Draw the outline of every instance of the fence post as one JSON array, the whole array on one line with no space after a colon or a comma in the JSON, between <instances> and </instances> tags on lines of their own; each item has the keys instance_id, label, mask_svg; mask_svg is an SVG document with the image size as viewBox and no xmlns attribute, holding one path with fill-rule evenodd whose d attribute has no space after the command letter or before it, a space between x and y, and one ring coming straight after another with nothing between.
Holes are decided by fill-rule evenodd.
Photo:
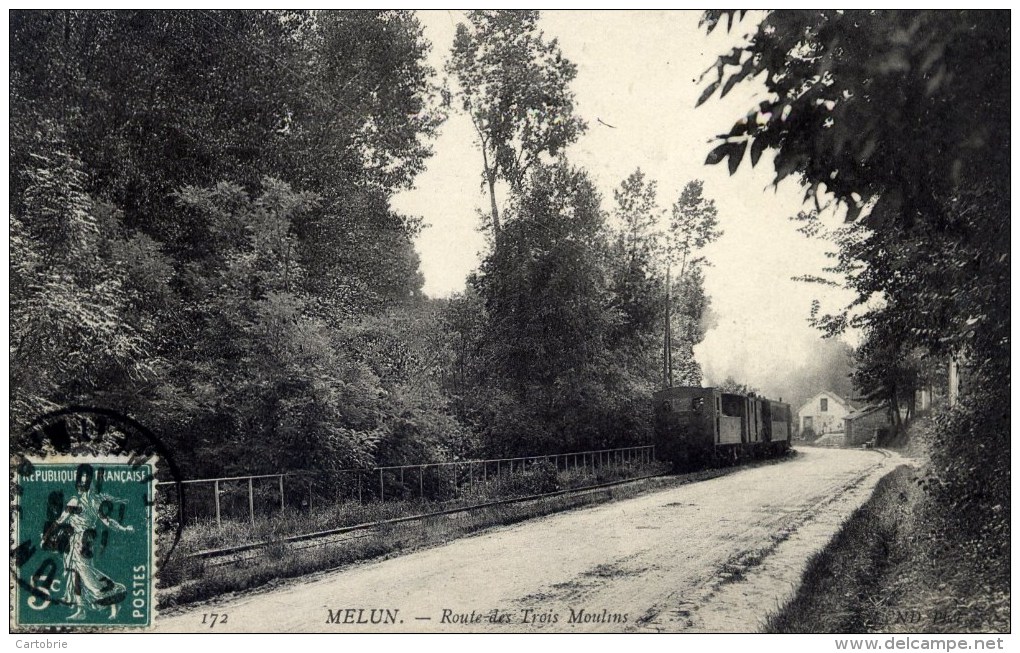
<instances>
[{"instance_id":1,"label":"fence post","mask_svg":"<svg viewBox=\"0 0 1020 653\"><path fill-rule=\"evenodd\" d=\"M381 467L379 470L380 490L380 501L383 502L385 497L384 492L384 471Z\"/></svg>"},{"instance_id":2,"label":"fence post","mask_svg":"<svg viewBox=\"0 0 1020 653\"><path fill-rule=\"evenodd\" d=\"M280 504L280 508L281 512L285 510L284 499L284 476L282 473L279 477Z\"/></svg>"},{"instance_id":3,"label":"fence post","mask_svg":"<svg viewBox=\"0 0 1020 653\"><path fill-rule=\"evenodd\" d=\"M420 497L422 501L424 501L423 480L423 474L424 466L419 466L419 483Z\"/></svg>"},{"instance_id":4,"label":"fence post","mask_svg":"<svg viewBox=\"0 0 1020 653\"><path fill-rule=\"evenodd\" d=\"M358 484L358 494L359 504L363 502L362 493L363 475L363 471L360 469L357 470Z\"/></svg>"},{"instance_id":5,"label":"fence post","mask_svg":"<svg viewBox=\"0 0 1020 653\"><path fill-rule=\"evenodd\" d=\"M308 482L308 489L309 493L308 506L310 512L312 508L313 498L313 481L310 479Z\"/></svg>"},{"instance_id":6,"label":"fence post","mask_svg":"<svg viewBox=\"0 0 1020 653\"><path fill-rule=\"evenodd\" d=\"M221 526L220 507L220 494L219 481L218 479L214 481L214 488L215 510L217 526Z\"/></svg>"},{"instance_id":7,"label":"fence post","mask_svg":"<svg viewBox=\"0 0 1020 653\"><path fill-rule=\"evenodd\" d=\"M253 495L253 481L251 477L248 477L249 510L250 514L250 520L253 528L254 526L254 518Z\"/></svg>"}]
</instances>

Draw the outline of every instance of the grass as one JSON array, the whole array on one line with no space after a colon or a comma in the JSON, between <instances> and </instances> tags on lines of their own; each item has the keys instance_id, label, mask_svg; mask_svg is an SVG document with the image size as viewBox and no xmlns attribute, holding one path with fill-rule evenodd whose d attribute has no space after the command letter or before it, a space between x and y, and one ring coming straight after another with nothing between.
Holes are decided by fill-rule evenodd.
<instances>
[{"instance_id":1,"label":"grass","mask_svg":"<svg viewBox=\"0 0 1020 653\"><path fill-rule=\"evenodd\" d=\"M442 504L405 501L365 504L345 503L317 508L305 514L280 516L275 519L257 519L255 527L243 522L228 522L219 527L209 521L186 528L180 545L169 562L160 571L159 610L169 613L175 607L213 599L224 594L272 587L286 579L345 567L360 561L404 553L436 545L493 527L507 525L550 514L629 498L649 492L716 477L751 465L774 464L774 459L733 468L707 470L683 475L651 478L582 494L564 495L382 526L358 532L336 543L297 550L278 540L284 536L395 517L414 515L450 507L449 501ZM215 561L187 557L193 551L233 544L276 539L275 543L251 561L216 566ZM556 480L561 487L574 487L617 480L628 471L620 469L594 478L561 471ZM476 488L476 494L468 493L458 500L468 505L494 498ZM654 473L662 468L642 466L629 471L631 477Z\"/></svg>"},{"instance_id":2,"label":"grass","mask_svg":"<svg viewBox=\"0 0 1020 653\"><path fill-rule=\"evenodd\" d=\"M902 465L880 481L869 501L852 514L829 544L809 561L797 594L786 606L768 616L764 630L771 633L1009 632L1009 584L996 581L996 574L967 563L969 557L965 538L948 542L933 525L927 497L917 484L914 470Z\"/></svg>"}]
</instances>

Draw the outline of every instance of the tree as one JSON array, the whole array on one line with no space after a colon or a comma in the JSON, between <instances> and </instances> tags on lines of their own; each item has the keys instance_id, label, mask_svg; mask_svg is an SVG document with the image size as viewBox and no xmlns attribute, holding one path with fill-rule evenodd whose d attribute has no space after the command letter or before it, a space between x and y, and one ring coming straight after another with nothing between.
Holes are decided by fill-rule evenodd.
<instances>
[{"instance_id":1,"label":"tree","mask_svg":"<svg viewBox=\"0 0 1020 653\"><path fill-rule=\"evenodd\" d=\"M702 370L695 357L694 346L703 340L708 328L706 321L709 315L710 299L705 292L703 269L702 264L689 265L684 276L675 286L669 297L669 309L670 313L669 334L671 341L669 349L669 363L676 382L682 385L699 386L702 381Z\"/></svg>"},{"instance_id":2,"label":"tree","mask_svg":"<svg viewBox=\"0 0 1020 653\"><path fill-rule=\"evenodd\" d=\"M475 387L476 380L481 378L484 362L480 360L481 356L480 346L487 322L484 299L477 290L479 283L477 277L469 277L464 292L453 296L450 300L444 315L447 329L455 341L452 345L455 352L454 362L450 374L449 386L455 398L459 398Z\"/></svg>"},{"instance_id":3,"label":"tree","mask_svg":"<svg viewBox=\"0 0 1020 653\"><path fill-rule=\"evenodd\" d=\"M673 351L674 347L674 316L680 318L679 330L681 334L679 342L682 353L681 362L685 369L682 382L689 385L699 385L701 380L693 355L693 346L702 339L704 334L699 332L700 322L707 304L702 284L701 267L707 263L699 251L722 235L722 231L717 229L718 213L713 200L704 197L702 180L694 180L687 183L673 206L665 246L666 282L666 305L665 342L663 360L663 379L665 387L672 387L674 379ZM678 263L680 267L676 293L672 292L672 270Z\"/></svg>"},{"instance_id":4,"label":"tree","mask_svg":"<svg viewBox=\"0 0 1020 653\"><path fill-rule=\"evenodd\" d=\"M67 144L51 124L48 131L37 133L29 165L17 171L24 193L10 216L11 254L11 421L21 425L53 407L87 401L146 381L152 372L152 343L143 331L144 323L128 319L132 300L130 273L141 266L113 259L118 243L120 215L111 207L95 200L86 193L82 163L67 151ZM146 253L138 252L140 261Z\"/></svg>"},{"instance_id":5,"label":"tree","mask_svg":"<svg viewBox=\"0 0 1020 653\"><path fill-rule=\"evenodd\" d=\"M592 363L595 352L601 349L610 317L602 309L608 291L605 267L607 255L607 229L597 193L584 172L561 165L537 168L527 192L512 209L517 224L507 226L507 248L497 251L483 262L481 280L494 341L499 343L502 353L498 362L505 374L520 390L531 384L551 387L560 374Z\"/></svg>"},{"instance_id":6,"label":"tree","mask_svg":"<svg viewBox=\"0 0 1020 653\"><path fill-rule=\"evenodd\" d=\"M472 419L480 423L489 449L502 452L565 451L614 443L624 432L625 420L634 420L635 400L619 351L610 346L621 317L612 307L613 298L610 270L610 234L596 189L585 173L561 162L554 166L537 166L522 194L512 205L503 236L503 245L484 260L475 282L480 296L484 299L486 323L481 338L482 375Z\"/></svg>"},{"instance_id":7,"label":"tree","mask_svg":"<svg viewBox=\"0 0 1020 653\"><path fill-rule=\"evenodd\" d=\"M320 197L319 207L296 224L297 248L309 268L308 289L328 301L365 311L412 298L421 287L411 242L417 222L392 213L388 203L393 190L409 186L431 152L429 143L444 118L432 69L425 60L430 46L412 12L136 11L24 11L12 13L12 169L30 166L31 137L47 121L60 126L70 153L83 163L86 193L120 208L126 226L159 241L177 240L185 250L205 245L179 241L174 193L185 185L205 189L225 180L255 193L268 175ZM23 194L19 176L10 189L15 204Z\"/></svg>"},{"instance_id":8,"label":"tree","mask_svg":"<svg viewBox=\"0 0 1020 653\"><path fill-rule=\"evenodd\" d=\"M275 61L291 62L299 47L293 36L301 20L284 20L285 15L257 11L231 12L134 10L130 11L24 11L12 13L11 42L13 123L30 128L41 120L53 120L65 130L68 146L89 171L87 191L122 208L128 227L143 227L151 236L160 237L172 227L165 222L175 206L169 195L186 184L207 185L225 178L254 187L271 170L269 153L284 144L287 137L276 130L294 101L297 86L286 68ZM15 139L12 155L16 167L25 154Z\"/></svg>"},{"instance_id":9,"label":"tree","mask_svg":"<svg viewBox=\"0 0 1020 653\"><path fill-rule=\"evenodd\" d=\"M901 400L910 397L911 403L918 380L918 370L902 347L903 339L887 333L878 332L877 325L867 332L865 341L854 351L854 367L851 377L855 387L867 401L887 407L894 434L898 434L902 431Z\"/></svg>"},{"instance_id":10,"label":"tree","mask_svg":"<svg viewBox=\"0 0 1020 653\"><path fill-rule=\"evenodd\" d=\"M874 296L885 296L898 315L864 312L860 325L887 318L904 320L906 336L935 351L978 345L997 351L1008 341L1008 319L1000 301L1008 286L1008 192L999 181L1008 178L1009 83L1007 77L1009 36L1000 13L965 11L787 11L768 13L750 40L719 58L701 101L761 75L769 96L741 118L708 156L708 164L727 160L733 173L748 149L753 166L766 148L775 150L775 182L795 174L820 209L830 196L847 207L847 221L855 228L841 248L838 272L849 275L849 285L859 293L858 307ZM725 14L731 24L738 13L708 12L704 20L712 30ZM833 316L836 331L848 322L845 314Z\"/></svg>"},{"instance_id":11,"label":"tree","mask_svg":"<svg viewBox=\"0 0 1020 653\"><path fill-rule=\"evenodd\" d=\"M623 316L613 336L614 346L628 349L633 353L635 371L652 376L654 368L655 344L662 320L664 301L663 283L659 266L661 255L658 228L662 211L657 205L657 181L648 179L639 168L622 182L620 187L614 191L615 207L613 214L617 231L612 256L614 306Z\"/></svg>"},{"instance_id":12,"label":"tree","mask_svg":"<svg viewBox=\"0 0 1020 653\"><path fill-rule=\"evenodd\" d=\"M725 380L720 383L716 387L722 392L747 395L760 393L758 389L743 383L739 382L731 376L727 376Z\"/></svg>"},{"instance_id":13,"label":"tree","mask_svg":"<svg viewBox=\"0 0 1020 653\"><path fill-rule=\"evenodd\" d=\"M330 198L340 196L352 185L370 185L387 191L410 187L432 153L430 142L447 116L435 80L436 72L426 61L431 47L413 11L316 11L307 29L295 30L302 48L297 64L308 70L306 79L300 80L300 104L293 107L283 128L288 138L284 168L294 169L290 181L298 187L311 189Z\"/></svg>"},{"instance_id":14,"label":"tree","mask_svg":"<svg viewBox=\"0 0 1020 653\"><path fill-rule=\"evenodd\" d=\"M483 158L483 180L489 189L494 243L498 248L501 226L495 191L497 181L506 181L515 192L520 190L529 171L546 155L556 156L585 130L585 123L574 115L573 96L568 87L576 75L576 66L564 57L555 39L547 42L537 26L538 11L477 10L468 13L468 24L458 24L448 70L457 80L463 108L468 114L476 131Z\"/></svg>"},{"instance_id":15,"label":"tree","mask_svg":"<svg viewBox=\"0 0 1020 653\"><path fill-rule=\"evenodd\" d=\"M419 299L423 282L413 241L420 228L420 220L397 214L389 206L393 191L410 186L432 152L430 142L445 118L433 69L426 63L430 46L416 17L410 11L332 11L315 13L311 28L296 34L302 45L297 68L306 72L284 128L286 139L277 158L282 178L298 188L315 191L321 197L321 208L296 225L301 252L308 268L307 289L331 307L339 308L350 317Z\"/></svg>"}]
</instances>

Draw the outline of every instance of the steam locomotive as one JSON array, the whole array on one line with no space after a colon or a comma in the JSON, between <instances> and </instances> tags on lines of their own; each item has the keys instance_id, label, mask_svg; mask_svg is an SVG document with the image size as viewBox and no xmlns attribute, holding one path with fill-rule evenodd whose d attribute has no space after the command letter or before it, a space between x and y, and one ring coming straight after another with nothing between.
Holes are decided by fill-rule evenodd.
<instances>
[{"instance_id":1,"label":"steam locomotive","mask_svg":"<svg viewBox=\"0 0 1020 653\"><path fill-rule=\"evenodd\" d=\"M752 393L747 395L726 392L718 388L686 387L671 387L654 394L656 451L658 459L671 461L675 471L689 471L706 467L733 464L742 460L780 455L788 451L792 432L791 408L789 404L760 397Z\"/></svg>"}]
</instances>

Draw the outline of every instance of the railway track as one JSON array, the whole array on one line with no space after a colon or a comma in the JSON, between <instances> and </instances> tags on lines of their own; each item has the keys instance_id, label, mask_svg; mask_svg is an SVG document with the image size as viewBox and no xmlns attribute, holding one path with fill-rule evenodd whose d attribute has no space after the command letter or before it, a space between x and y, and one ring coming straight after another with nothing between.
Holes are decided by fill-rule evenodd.
<instances>
[{"instance_id":1,"label":"railway track","mask_svg":"<svg viewBox=\"0 0 1020 653\"><path fill-rule=\"evenodd\" d=\"M566 495L580 495L598 492L614 487L669 475L664 472L604 483L468 505L403 517L381 520L298 535L228 547L202 550L189 554L190 558L208 560L207 564L214 566L238 564L261 557L269 547L285 546L291 552L338 544L368 536L371 530L384 526L464 513L500 506L534 501Z\"/></svg>"}]
</instances>

